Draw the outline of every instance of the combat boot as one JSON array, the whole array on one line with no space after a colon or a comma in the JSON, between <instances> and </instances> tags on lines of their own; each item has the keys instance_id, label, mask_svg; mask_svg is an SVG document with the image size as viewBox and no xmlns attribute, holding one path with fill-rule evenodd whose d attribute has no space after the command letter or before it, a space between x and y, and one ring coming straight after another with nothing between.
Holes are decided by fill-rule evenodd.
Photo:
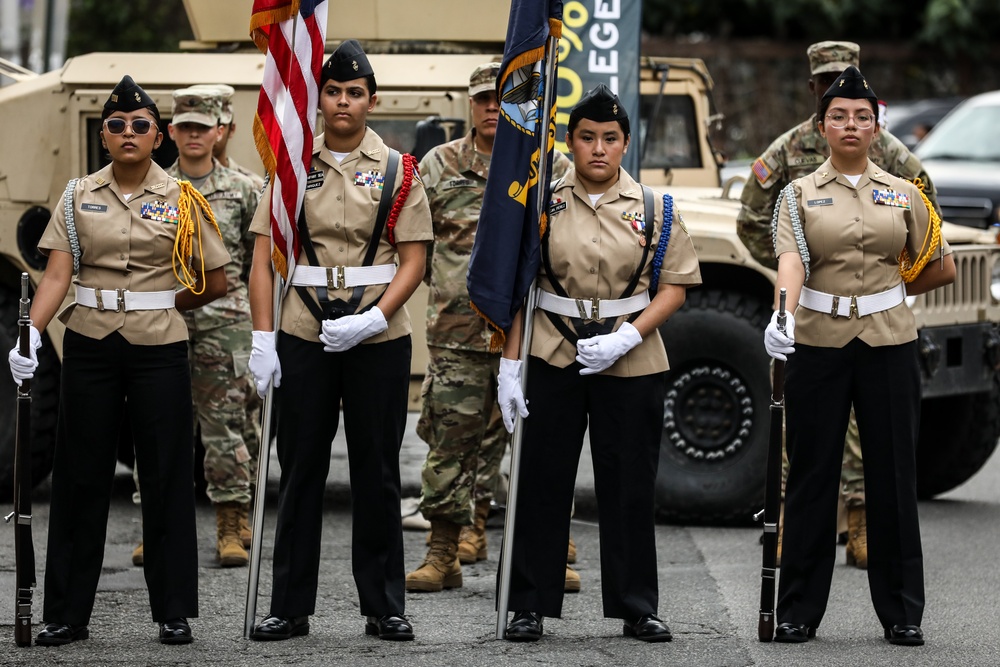
<instances>
[{"instance_id":1,"label":"combat boot","mask_svg":"<svg viewBox=\"0 0 1000 667\"><path fill-rule=\"evenodd\" d=\"M246 514L246 506L237 502L228 502L215 504L217 519L217 555L220 565L224 567L246 566L248 562L248 555L242 544L239 532L240 516Z\"/></svg>"},{"instance_id":2,"label":"combat boot","mask_svg":"<svg viewBox=\"0 0 1000 667\"><path fill-rule=\"evenodd\" d=\"M144 552L143 543L141 539L138 545L132 553L132 562L134 566L139 567L143 566L144 562Z\"/></svg>"},{"instance_id":3,"label":"combat boot","mask_svg":"<svg viewBox=\"0 0 1000 667\"><path fill-rule=\"evenodd\" d=\"M574 569L567 565L566 570L564 586L564 592L571 593L575 593L581 591L581 577Z\"/></svg>"},{"instance_id":4,"label":"combat boot","mask_svg":"<svg viewBox=\"0 0 1000 667\"><path fill-rule=\"evenodd\" d=\"M405 587L407 591L428 592L437 592L446 589L462 587L462 578L461 565L457 556L458 542L461 526L447 521L435 519L431 521L431 542L426 557L416 570L406 575Z\"/></svg>"},{"instance_id":5,"label":"combat boot","mask_svg":"<svg viewBox=\"0 0 1000 667\"><path fill-rule=\"evenodd\" d=\"M252 542L252 531L249 522L249 512L250 504L246 505L241 505L241 510L239 518L239 537L244 549L250 550Z\"/></svg>"},{"instance_id":6,"label":"combat boot","mask_svg":"<svg viewBox=\"0 0 1000 667\"><path fill-rule=\"evenodd\" d=\"M571 535L569 538L568 545L567 563L571 564L575 564L577 559L577 549L575 543Z\"/></svg>"},{"instance_id":7,"label":"combat boot","mask_svg":"<svg viewBox=\"0 0 1000 667\"><path fill-rule=\"evenodd\" d=\"M848 507L848 540L846 548L846 565L853 565L860 569L867 569L868 565L867 542L867 530L865 505Z\"/></svg>"},{"instance_id":8,"label":"combat boot","mask_svg":"<svg viewBox=\"0 0 1000 667\"><path fill-rule=\"evenodd\" d=\"M459 536L458 555L461 564L470 564L487 559L487 548L486 523L490 508L490 499L478 501L475 506L474 524L470 526L463 526Z\"/></svg>"}]
</instances>

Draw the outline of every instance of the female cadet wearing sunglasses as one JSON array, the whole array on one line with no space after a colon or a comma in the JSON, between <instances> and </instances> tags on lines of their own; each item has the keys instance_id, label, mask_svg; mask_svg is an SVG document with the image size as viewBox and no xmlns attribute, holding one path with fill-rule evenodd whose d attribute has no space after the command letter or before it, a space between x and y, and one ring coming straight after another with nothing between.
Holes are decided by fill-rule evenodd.
<instances>
[{"instance_id":1,"label":"female cadet wearing sunglasses","mask_svg":"<svg viewBox=\"0 0 1000 667\"><path fill-rule=\"evenodd\" d=\"M132 426L143 494L144 568L153 620L159 624L159 640L166 644L188 643L193 639L186 619L197 615L197 553L194 504L191 387L187 355L187 327L178 311L196 308L226 293L225 265L230 261L208 205L189 184L172 180L150 157L162 140L159 115L153 100L126 75L104 103L102 141L113 161L106 168L70 183L38 246L50 258L32 304L30 358L20 356L15 346L8 359L17 384L34 374L42 332L60 307L75 273L75 301L58 316L67 328L64 338L59 423L53 471L43 613L44 629L36 636L38 645L62 645L86 638L102 564L119 427L127 407Z\"/></svg>"}]
</instances>

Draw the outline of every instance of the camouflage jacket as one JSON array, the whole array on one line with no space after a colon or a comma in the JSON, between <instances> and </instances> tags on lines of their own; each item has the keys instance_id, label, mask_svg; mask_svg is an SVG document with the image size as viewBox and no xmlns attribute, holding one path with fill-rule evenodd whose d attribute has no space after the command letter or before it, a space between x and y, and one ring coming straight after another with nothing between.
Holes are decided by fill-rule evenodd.
<instances>
[{"instance_id":1,"label":"camouflage jacket","mask_svg":"<svg viewBox=\"0 0 1000 667\"><path fill-rule=\"evenodd\" d=\"M466 279L490 164L490 156L476 152L472 132L465 136L434 148L423 157L419 167L432 214L434 241L428 247L428 268L424 279L430 286L427 314L427 345L436 347L487 352L491 335L484 322L471 308ZM553 179L563 176L570 164L566 156L556 152L553 162Z\"/></svg>"},{"instance_id":2,"label":"camouflage jacket","mask_svg":"<svg viewBox=\"0 0 1000 667\"><path fill-rule=\"evenodd\" d=\"M754 163L741 195L742 206L737 218L738 235L757 261L771 268L777 267L771 233L773 209L779 193L789 182L813 172L828 159L830 153L827 141L820 135L814 114L809 119L777 138ZM911 181L918 176L924 184L924 192L940 214L934 186L918 158L899 140L884 129L879 131L869 150L869 157L877 165L892 175Z\"/></svg>"},{"instance_id":3,"label":"camouflage jacket","mask_svg":"<svg viewBox=\"0 0 1000 667\"><path fill-rule=\"evenodd\" d=\"M248 231L259 199L259 193L249 178L231 169L223 167L218 161L213 159L214 169L199 189L212 208L231 259L225 268L227 280L227 295L195 310L184 314L190 332L211 330L229 324L234 320L249 318L250 310L246 281L253 255L254 235ZM183 178L177 161L165 171L174 178Z\"/></svg>"},{"instance_id":4,"label":"camouflage jacket","mask_svg":"<svg viewBox=\"0 0 1000 667\"><path fill-rule=\"evenodd\" d=\"M254 187L258 192L262 191L264 184L264 179L258 174L238 163L231 158L228 158L229 166L226 168L234 170L248 177L251 181Z\"/></svg>"}]
</instances>

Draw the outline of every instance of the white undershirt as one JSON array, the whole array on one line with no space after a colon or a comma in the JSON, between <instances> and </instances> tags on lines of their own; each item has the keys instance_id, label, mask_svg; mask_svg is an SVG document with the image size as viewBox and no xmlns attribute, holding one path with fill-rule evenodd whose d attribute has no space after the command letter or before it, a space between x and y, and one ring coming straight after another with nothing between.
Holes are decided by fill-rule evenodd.
<instances>
[{"instance_id":1,"label":"white undershirt","mask_svg":"<svg viewBox=\"0 0 1000 667\"><path fill-rule=\"evenodd\" d=\"M132 195L132 193L128 193L128 194L123 193L123 195L122 195L126 202L129 200Z\"/></svg>"},{"instance_id":2,"label":"white undershirt","mask_svg":"<svg viewBox=\"0 0 1000 667\"><path fill-rule=\"evenodd\" d=\"M342 162L342 160L348 156L350 152L336 152L331 150L330 152L333 157L337 160L338 164Z\"/></svg>"},{"instance_id":3,"label":"white undershirt","mask_svg":"<svg viewBox=\"0 0 1000 667\"><path fill-rule=\"evenodd\" d=\"M848 174L843 174L845 177L852 185L856 187L860 179L863 174L850 175Z\"/></svg>"},{"instance_id":4,"label":"white undershirt","mask_svg":"<svg viewBox=\"0 0 1000 667\"><path fill-rule=\"evenodd\" d=\"M592 206L596 206L596 204L603 195L605 193L592 194L588 193L588 197L589 197L592 204Z\"/></svg>"}]
</instances>

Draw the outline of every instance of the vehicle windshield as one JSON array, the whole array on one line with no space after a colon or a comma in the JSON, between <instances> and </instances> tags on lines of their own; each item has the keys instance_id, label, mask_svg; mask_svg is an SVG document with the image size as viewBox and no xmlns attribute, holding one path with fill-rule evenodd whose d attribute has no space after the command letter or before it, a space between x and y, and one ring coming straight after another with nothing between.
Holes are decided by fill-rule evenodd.
<instances>
[{"instance_id":1,"label":"vehicle windshield","mask_svg":"<svg viewBox=\"0 0 1000 667\"><path fill-rule=\"evenodd\" d=\"M967 105L958 109L938 125L924 140L917 149L918 156L923 160L930 159L988 161L1000 161L1000 105Z\"/></svg>"},{"instance_id":2,"label":"vehicle windshield","mask_svg":"<svg viewBox=\"0 0 1000 667\"><path fill-rule=\"evenodd\" d=\"M693 100L690 96L670 95L661 98L657 121L650 127L647 119L652 117L657 99L656 95L643 95L641 99L641 131L645 144L641 168L647 169L694 168L701 168L700 152Z\"/></svg>"}]
</instances>

